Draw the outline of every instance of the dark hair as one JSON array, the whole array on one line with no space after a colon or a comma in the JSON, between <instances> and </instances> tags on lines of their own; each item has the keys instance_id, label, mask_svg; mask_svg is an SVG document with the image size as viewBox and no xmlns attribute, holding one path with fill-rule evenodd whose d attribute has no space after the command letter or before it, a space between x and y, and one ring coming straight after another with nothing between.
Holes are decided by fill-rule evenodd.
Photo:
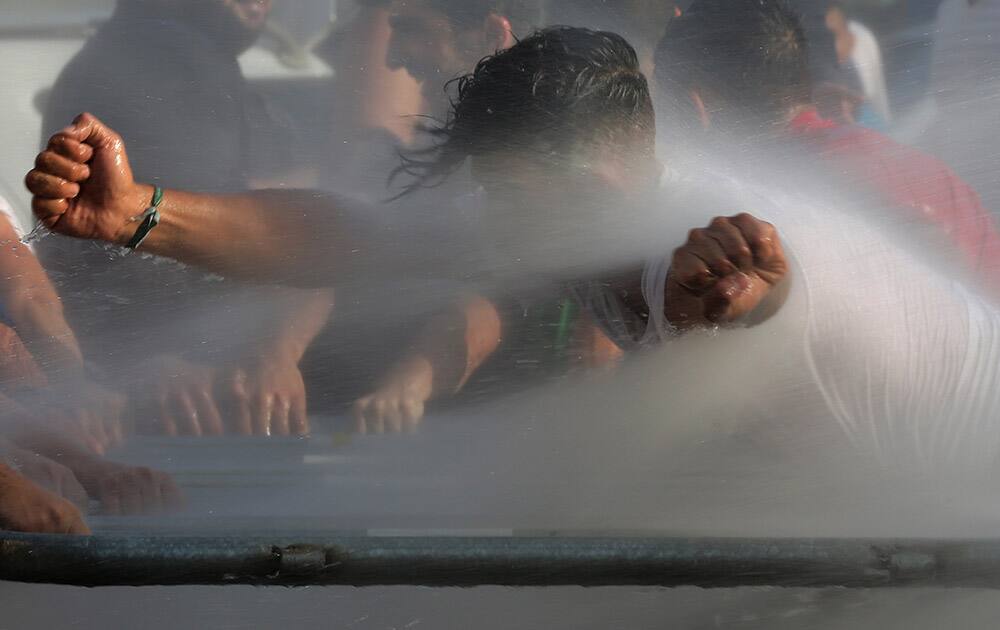
<instances>
[{"instance_id":1,"label":"dark hair","mask_svg":"<svg viewBox=\"0 0 1000 630\"><path fill-rule=\"evenodd\" d=\"M470 156L514 150L554 163L563 162L581 148L599 146L626 156L652 155L655 136L655 119L647 81L640 71L635 51L620 35L581 28L551 27L538 31L511 47L481 60L473 72L448 84L458 88L447 120L441 127L426 129L437 140L431 148L406 154L394 176L404 173L414 177L402 194L441 183Z\"/></svg>"},{"instance_id":2,"label":"dark hair","mask_svg":"<svg viewBox=\"0 0 1000 630\"><path fill-rule=\"evenodd\" d=\"M688 99L690 89L697 88L731 106L738 106L740 119L755 118L760 122L771 122L783 115L790 106L809 102L811 90L807 41L798 15L781 0L696 0L684 14L670 22L656 53L656 74L660 88L668 99L679 105Z\"/></svg>"},{"instance_id":3,"label":"dark hair","mask_svg":"<svg viewBox=\"0 0 1000 630\"><path fill-rule=\"evenodd\" d=\"M492 13L505 17L511 24L512 31L516 34L526 33L541 25L542 21L541 9L542 2L538 0L424 0L427 7L443 13L454 24L475 27L481 26L486 16Z\"/></svg>"}]
</instances>

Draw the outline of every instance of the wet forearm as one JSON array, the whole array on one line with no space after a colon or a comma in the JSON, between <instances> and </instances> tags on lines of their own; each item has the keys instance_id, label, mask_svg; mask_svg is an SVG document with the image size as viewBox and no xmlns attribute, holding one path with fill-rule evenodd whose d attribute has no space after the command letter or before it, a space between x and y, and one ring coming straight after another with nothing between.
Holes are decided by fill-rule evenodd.
<instances>
[{"instance_id":1,"label":"wet forearm","mask_svg":"<svg viewBox=\"0 0 1000 630\"><path fill-rule=\"evenodd\" d=\"M495 305L487 299L477 296L467 299L435 317L424 327L414 344L414 350L404 363L423 360L429 363L434 372L433 391L434 396L457 393L481 365L496 351L501 341L501 320Z\"/></svg>"},{"instance_id":2,"label":"wet forearm","mask_svg":"<svg viewBox=\"0 0 1000 630\"><path fill-rule=\"evenodd\" d=\"M0 222L0 239L8 243L7 247L0 248L0 270L6 278L0 285L0 301L13 329L42 370L51 375L57 373L67 375L82 369L83 361L76 337L64 318L62 303L42 266L28 247L22 244L12 226L5 220Z\"/></svg>"},{"instance_id":3,"label":"wet forearm","mask_svg":"<svg viewBox=\"0 0 1000 630\"><path fill-rule=\"evenodd\" d=\"M229 277L302 286L321 286L333 284L342 274L350 273L352 244L339 220L341 210L331 197L319 192L274 190L234 195L209 195L166 190L160 208L161 221L139 248L143 251L171 258L207 269ZM153 189L148 186L137 186L135 197L136 216L151 200ZM134 223L124 227L116 239L118 244L125 245L139 226Z\"/></svg>"},{"instance_id":4,"label":"wet forearm","mask_svg":"<svg viewBox=\"0 0 1000 630\"><path fill-rule=\"evenodd\" d=\"M83 370L83 359L77 339L63 317L61 303L44 298L36 299L30 298L31 292L22 293L22 298L8 307L8 314L19 337L39 367L49 379L69 378L81 375Z\"/></svg>"},{"instance_id":5,"label":"wet forearm","mask_svg":"<svg viewBox=\"0 0 1000 630\"><path fill-rule=\"evenodd\" d=\"M275 319L270 324L270 329L261 336L266 340L259 350L260 354L269 356L280 355L286 356L295 363L299 362L310 345L326 324L334 305L334 294L332 289L301 290L295 289L281 289L276 298L283 302Z\"/></svg>"}]
</instances>

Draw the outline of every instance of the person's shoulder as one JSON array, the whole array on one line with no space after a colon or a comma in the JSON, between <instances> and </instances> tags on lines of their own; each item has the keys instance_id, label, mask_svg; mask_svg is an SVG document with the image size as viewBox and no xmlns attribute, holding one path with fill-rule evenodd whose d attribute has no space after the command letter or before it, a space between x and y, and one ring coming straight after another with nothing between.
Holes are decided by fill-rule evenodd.
<instances>
[{"instance_id":1,"label":"person's shoulder","mask_svg":"<svg viewBox=\"0 0 1000 630\"><path fill-rule=\"evenodd\" d=\"M852 34L856 37L864 39L866 43L876 41L876 37L873 31L868 27L862 23L854 20L848 21L848 27Z\"/></svg>"}]
</instances>

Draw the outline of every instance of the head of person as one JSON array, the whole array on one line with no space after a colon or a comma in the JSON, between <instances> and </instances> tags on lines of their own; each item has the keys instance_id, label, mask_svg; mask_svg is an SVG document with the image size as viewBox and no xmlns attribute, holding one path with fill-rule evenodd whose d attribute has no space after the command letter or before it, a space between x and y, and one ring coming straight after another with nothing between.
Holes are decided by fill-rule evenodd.
<instances>
[{"instance_id":1,"label":"head of person","mask_svg":"<svg viewBox=\"0 0 1000 630\"><path fill-rule=\"evenodd\" d=\"M272 7L272 0L120 0L118 7L120 12L130 12L174 19L183 22L204 33L226 51L238 55L253 45L263 30Z\"/></svg>"},{"instance_id":2,"label":"head of person","mask_svg":"<svg viewBox=\"0 0 1000 630\"><path fill-rule=\"evenodd\" d=\"M825 23L828 30L835 34L847 32L848 28L848 17L843 7L837 3L833 3L828 6L825 15Z\"/></svg>"},{"instance_id":3,"label":"head of person","mask_svg":"<svg viewBox=\"0 0 1000 630\"><path fill-rule=\"evenodd\" d=\"M670 22L656 53L656 74L664 105L670 108L671 116L686 127L721 128L757 127L783 124L796 109L809 103L812 89L806 37L798 15L782 0L695 0L684 14Z\"/></svg>"},{"instance_id":4,"label":"head of person","mask_svg":"<svg viewBox=\"0 0 1000 630\"><path fill-rule=\"evenodd\" d=\"M625 197L655 188L661 170L655 155L655 117L647 81L640 71L636 52L620 35L581 28L551 27L539 31L508 48L481 60L472 72L453 83L457 90L447 122L430 132L438 139L432 148L405 156L400 172L414 177L410 190L439 183L467 161L474 180L481 186L485 196L484 226L523 234L526 225L567 226L591 222L585 211L596 204L619 214Z\"/></svg>"},{"instance_id":5,"label":"head of person","mask_svg":"<svg viewBox=\"0 0 1000 630\"><path fill-rule=\"evenodd\" d=\"M563 195L575 185L588 187L594 184L625 190L654 183L660 170L655 155L655 117L647 81L639 69L636 52L619 34L576 27L551 27L538 31L512 46L480 60L472 72L452 82L455 93L446 123L427 131L438 140L432 148L405 155L403 169L415 178L410 189L437 184L468 160L473 177L488 192L551 190L558 185Z\"/></svg>"},{"instance_id":6,"label":"head of person","mask_svg":"<svg viewBox=\"0 0 1000 630\"><path fill-rule=\"evenodd\" d=\"M482 58L513 45L516 40L516 33L526 32L538 24L540 17L539 0L393 0L390 10L390 24L392 31L387 61L390 68L403 68L422 84L425 96L432 103L442 102L444 98L443 86L446 82L467 72Z\"/></svg>"}]
</instances>

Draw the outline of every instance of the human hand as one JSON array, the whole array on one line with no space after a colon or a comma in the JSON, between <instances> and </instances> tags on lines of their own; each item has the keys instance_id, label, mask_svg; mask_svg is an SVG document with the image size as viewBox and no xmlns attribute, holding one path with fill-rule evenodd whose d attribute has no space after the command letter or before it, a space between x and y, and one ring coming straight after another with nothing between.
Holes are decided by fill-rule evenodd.
<instances>
[{"instance_id":1,"label":"human hand","mask_svg":"<svg viewBox=\"0 0 1000 630\"><path fill-rule=\"evenodd\" d=\"M4 441L1 448L8 463L14 467L19 474L46 490L72 503L82 509L86 508L88 501L87 493L69 468L52 460L28 450L19 448L8 442Z\"/></svg>"},{"instance_id":2,"label":"human hand","mask_svg":"<svg viewBox=\"0 0 1000 630\"><path fill-rule=\"evenodd\" d=\"M90 532L79 509L70 502L46 490L4 466L0 466L0 529L34 533L73 534L89 534Z\"/></svg>"},{"instance_id":3,"label":"human hand","mask_svg":"<svg viewBox=\"0 0 1000 630\"><path fill-rule=\"evenodd\" d=\"M699 325L735 323L754 311L788 273L788 264L778 235L773 225L744 213L731 217L715 217L708 227L691 230L686 243L674 252L666 289L666 317L673 325L681 329Z\"/></svg>"},{"instance_id":4,"label":"human hand","mask_svg":"<svg viewBox=\"0 0 1000 630\"><path fill-rule=\"evenodd\" d=\"M54 232L79 238L101 240L121 244L128 242L136 228L133 219L142 213L152 196L151 187L136 184L121 137L91 114L80 114L69 126L51 136L45 150L37 156L34 168L25 176L25 184L33 195L32 208L40 222Z\"/></svg>"},{"instance_id":5,"label":"human hand","mask_svg":"<svg viewBox=\"0 0 1000 630\"><path fill-rule=\"evenodd\" d=\"M33 407L37 416L50 428L76 440L96 454L103 454L110 448L120 445L124 441L123 415L126 404L125 397L88 379L75 379L50 386L36 393L38 403Z\"/></svg>"},{"instance_id":6,"label":"human hand","mask_svg":"<svg viewBox=\"0 0 1000 630\"><path fill-rule=\"evenodd\" d=\"M82 461L78 460L71 463L74 473L90 497L100 501L102 514L127 515L156 513L179 508L183 505L182 495L170 475L144 467L136 467L95 458Z\"/></svg>"},{"instance_id":7,"label":"human hand","mask_svg":"<svg viewBox=\"0 0 1000 630\"><path fill-rule=\"evenodd\" d=\"M308 435L309 429L305 384L297 364L293 359L277 355L266 355L242 361L218 379L217 389L229 419L229 432L244 435Z\"/></svg>"},{"instance_id":8,"label":"human hand","mask_svg":"<svg viewBox=\"0 0 1000 630\"><path fill-rule=\"evenodd\" d=\"M135 390L148 392L144 398L135 398L133 406L138 432L145 433L198 436L205 435L221 435L225 431L213 390L217 371L211 367L191 362L174 355L159 355L147 361L137 369L148 379Z\"/></svg>"},{"instance_id":9,"label":"human hand","mask_svg":"<svg viewBox=\"0 0 1000 630\"><path fill-rule=\"evenodd\" d=\"M375 433L413 431L418 427L424 415L425 404L431 397L433 390L433 368L430 362L423 358L416 357L407 360L396 366L391 372L372 393L357 400L354 404L352 411L355 422L355 430L359 433Z\"/></svg>"}]
</instances>

